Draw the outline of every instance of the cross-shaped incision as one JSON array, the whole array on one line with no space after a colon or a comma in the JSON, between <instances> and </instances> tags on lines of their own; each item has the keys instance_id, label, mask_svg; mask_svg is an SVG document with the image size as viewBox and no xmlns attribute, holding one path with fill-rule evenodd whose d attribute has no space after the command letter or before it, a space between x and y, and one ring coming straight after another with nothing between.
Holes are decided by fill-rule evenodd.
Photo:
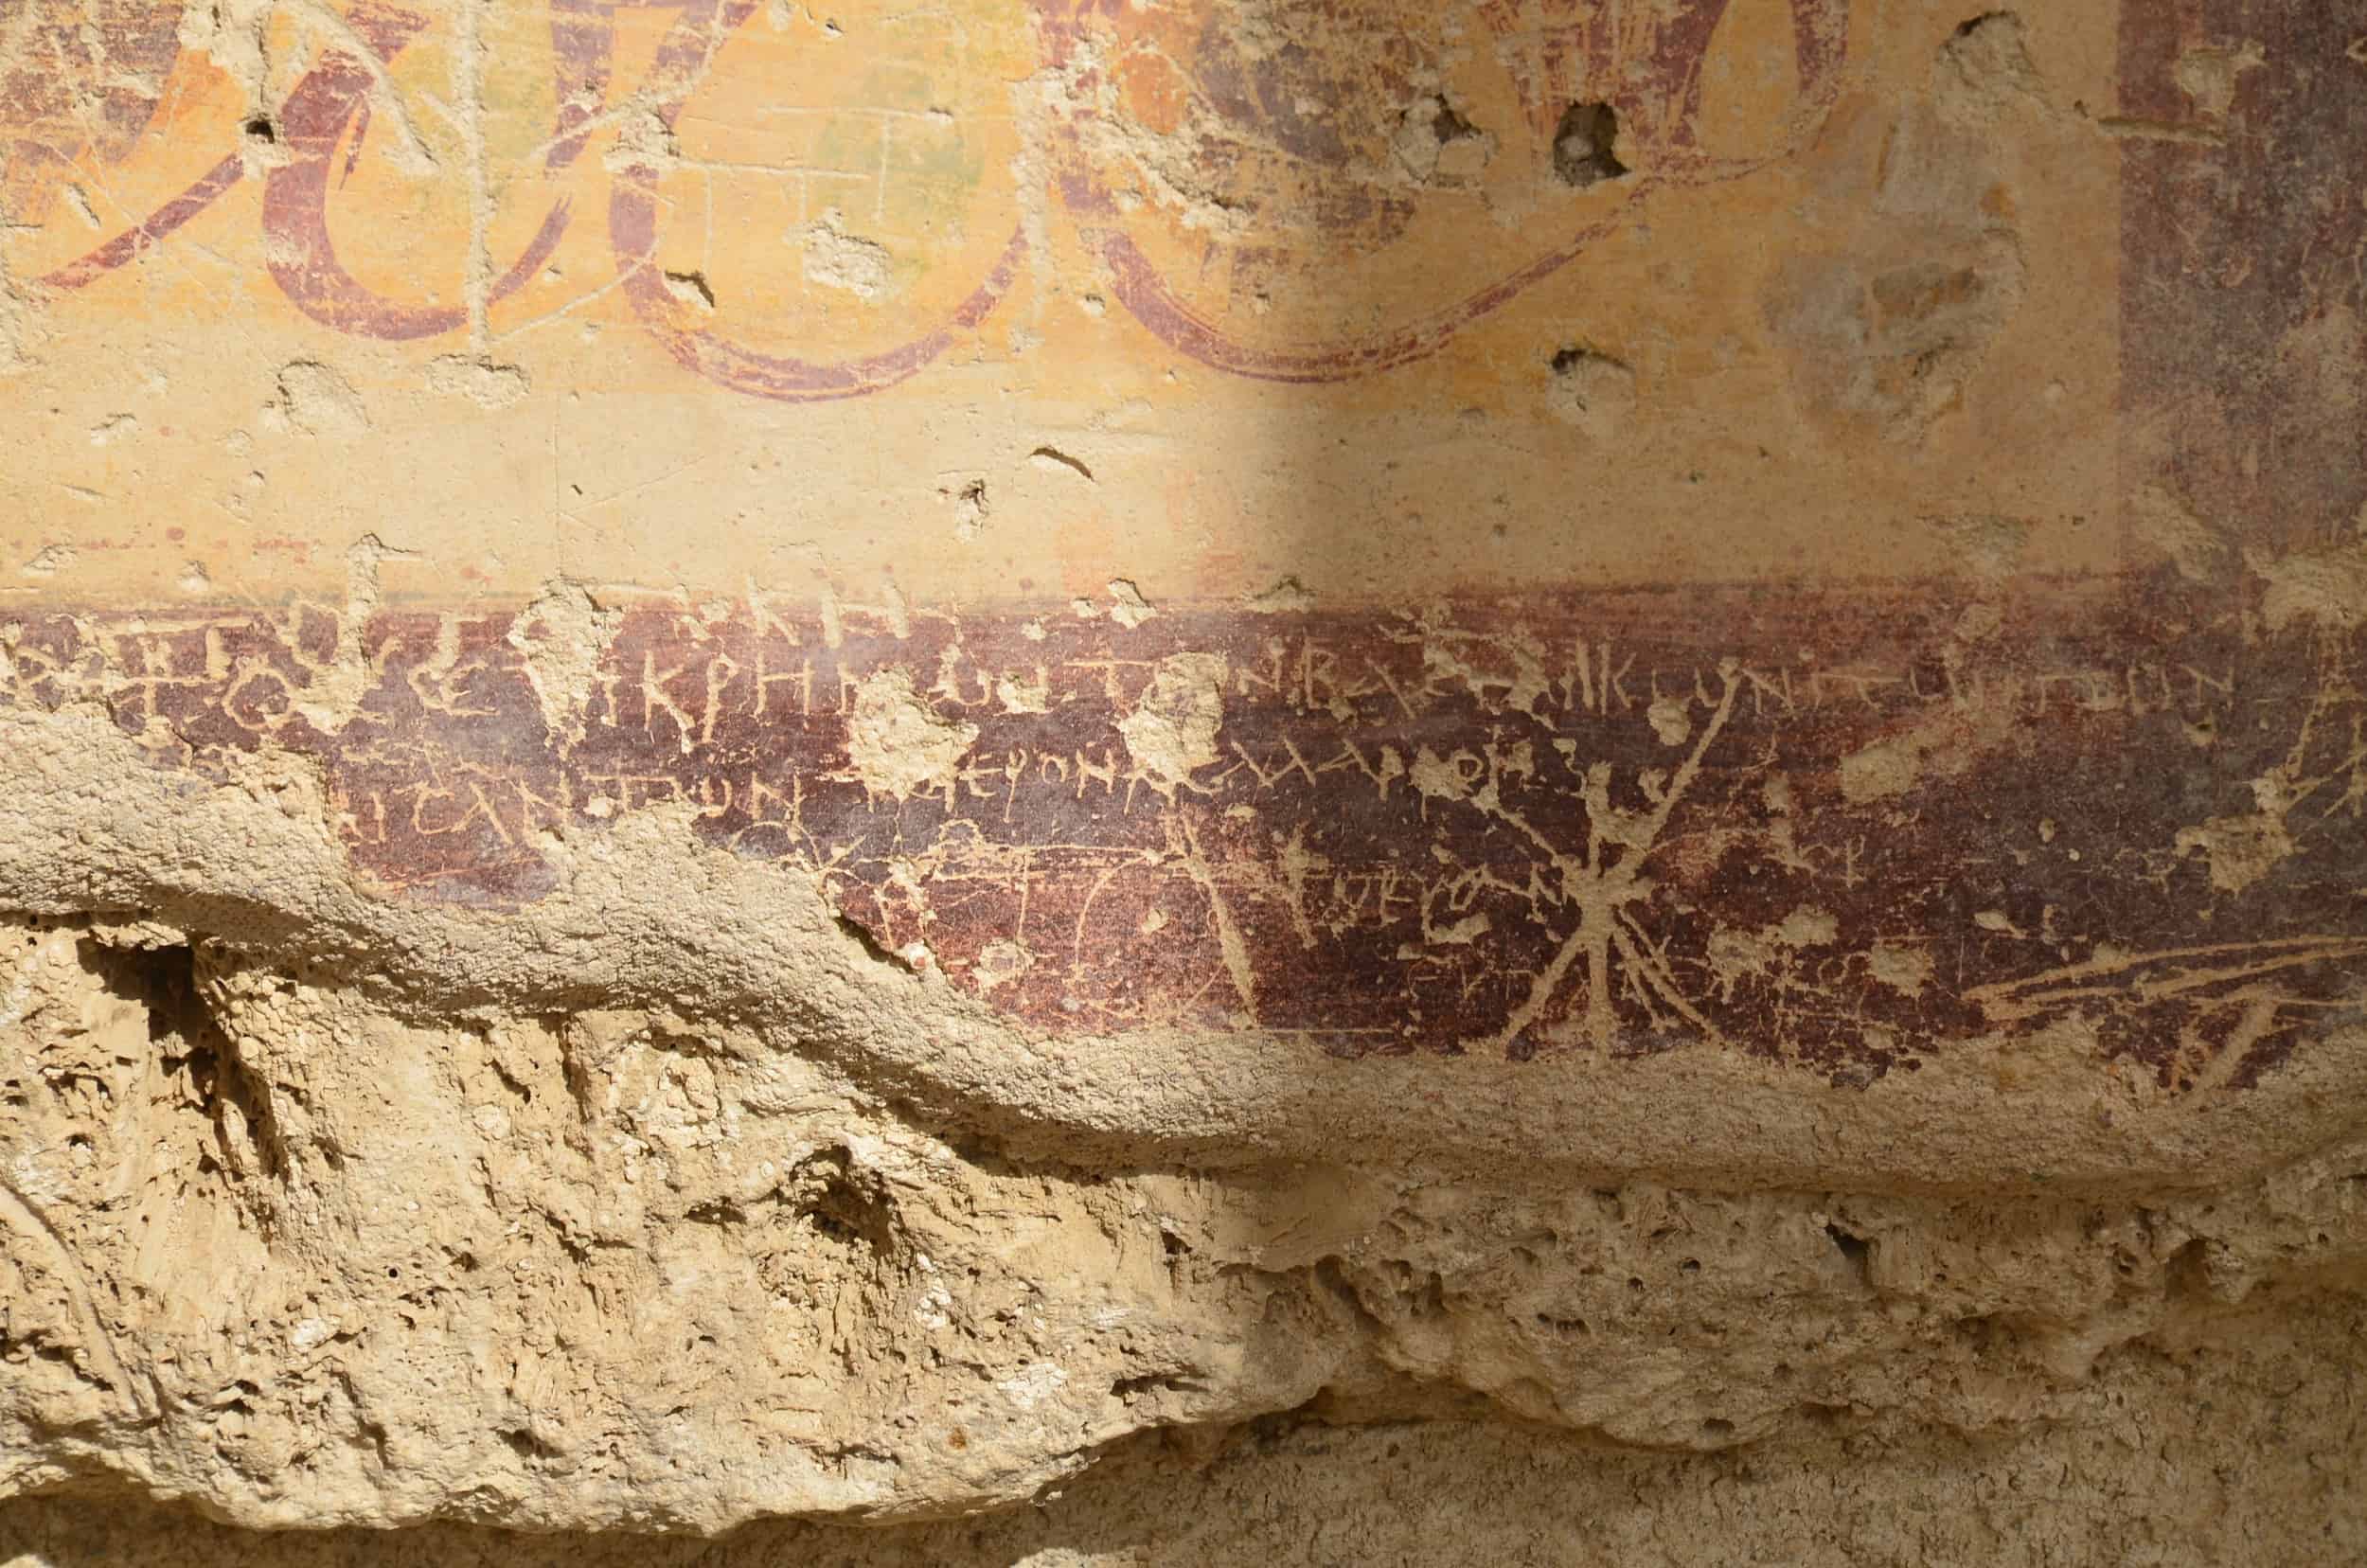
<instances>
[{"instance_id":1,"label":"cross-shaped incision","mask_svg":"<svg viewBox=\"0 0 2367 1568\"><path fill-rule=\"evenodd\" d=\"M1647 1007L1662 1006L1716 1042L1724 1043L1722 1035L1683 994L1662 943L1656 943L1629 906L1649 898L1657 884L1643 873L1674 811L1699 778L1704 757L1731 719L1739 683L1736 665L1730 660L1719 667L1720 697L1682 762L1664 782L1649 772L1638 778L1647 807L1630 811L1611 801L1612 768L1607 761L1590 764L1579 791L1587 835L1583 854L1565 853L1526 822L1506 811L1504 818L1546 850L1558 882L1558 902L1577 916L1549 962L1536 973L1526 995L1491 1042L1511 1052L1549 1008L1581 958L1585 963L1583 1039L1606 1054L1617 1039L1611 971L1615 961Z\"/></svg>"}]
</instances>

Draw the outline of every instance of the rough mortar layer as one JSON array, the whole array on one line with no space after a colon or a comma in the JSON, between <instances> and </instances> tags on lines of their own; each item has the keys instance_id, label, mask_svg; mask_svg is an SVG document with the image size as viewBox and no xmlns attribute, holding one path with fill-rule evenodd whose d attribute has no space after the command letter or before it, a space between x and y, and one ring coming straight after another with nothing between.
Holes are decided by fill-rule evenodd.
<instances>
[{"instance_id":1,"label":"rough mortar layer","mask_svg":"<svg viewBox=\"0 0 2367 1568\"><path fill-rule=\"evenodd\" d=\"M962 1568L1195 1568L1207 1563L1435 1564L1443 1568L1679 1568L1778 1561L1808 1568L1876 1568L1895 1563L2344 1563L2358 1559L2367 1529L2357 1487L2359 1314L2354 1298L2295 1300L2290 1310L2228 1324L2224 1344L2165 1345L2108 1356L2088 1383L2050 1401L2049 1419L1971 1433L1921 1431L1832 1413L1832 1429L1784 1446L1696 1455L1611 1451L1580 1437L1454 1418L1410 1424L1259 1423L1230 1436L1187 1432L1121 1447L1094 1470L1014 1511L956 1521L858 1529L782 1523L753 1525L715 1542L604 1535L530 1536L454 1525L260 1535L205 1523L179 1509L58 1498L0 1504L0 1553L25 1568L170 1568L214 1562L255 1568L899 1568L918 1562Z\"/></svg>"},{"instance_id":2,"label":"rough mortar layer","mask_svg":"<svg viewBox=\"0 0 2367 1568\"><path fill-rule=\"evenodd\" d=\"M2360 1560L2360 1292L2367 1288L2367 15L2271 0L2126 0L2011 9L1898 0L1202 0L813 7L739 0L16 0L0 17L0 1561L1702 1562Z\"/></svg>"}]
</instances>

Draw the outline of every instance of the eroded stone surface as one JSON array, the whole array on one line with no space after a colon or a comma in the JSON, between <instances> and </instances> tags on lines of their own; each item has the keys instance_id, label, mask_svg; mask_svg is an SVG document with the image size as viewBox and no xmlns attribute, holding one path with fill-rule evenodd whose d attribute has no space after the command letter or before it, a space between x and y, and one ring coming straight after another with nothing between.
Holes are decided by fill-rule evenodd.
<instances>
[{"instance_id":1,"label":"eroded stone surface","mask_svg":"<svg viewBox=\"0 0 2367 1568\"><path fill-rule=\"evenodd\" d=\"M218 1560L276 1568L473 1568L539 1562L696 1568L787 1568L792 1564L1129 1565L1283 1560L1605 1566L1746 1562L1766 1555L1822 1568L1926 1559L2228 1562L2255 1559L2339 1561L2357 1556L2362 1521L2345 1465L2295 1446L2298 1434L2341 1429L2357 1398L2356 1310L2298 1297L2284 1310L2228 1324L2202 1344L2175 1338L2106 1357L2089 1381L2050 1399L2048 1420L1947 1434L1826 1410L1831 1431L1780 1446L1679 1455L1611 1450L1580 1437L1472 1421L1246 1430L1228 1442L1178 1434L1131 1445L1025 1509L938 1523L846 1529L773 1522L710 1542L599 1535L551 1537L448 1526L267 1535L222 1529L176 1510L31 1499L0 1506L0 1546L46 1568L144 1567Z\"/></svg>"},{"instance_id":2,"label":"eroded stone surface","mask_svg":"<svg viewBox=\"0 0 2367 1568\"><path fill-rule=\"evenodd\" d=\"M1673 1477L1997 1438L2040 1465L2056 1420L2091 1433L2227 1399L2254 1429L2277 1365L2336 1378L2358 1274L2367 509L2355 148L2367 134L2367 22L2245 0L1971 11L1887 0L891 7L32 3L0 31L0 1485L184 1499L243 1525L424 1523L709 1531L780 1513L896 1519L1018 1503L1116 1452L1137 1477L1274 1417L1490 1420L1709 1455ZM2356 1468L2349 1428L2316 1407L2291 1451ZM2340 1534L2357 1521L2302 1470L2260 1472ZM2245 1335L2271 1347L2219 1381L2195 1367ZM2084 1484L2167 1496L2137 1464Z\"/></svg>"},{"instance_id":3,"label":"eroded stone surface","mask_svg":"<svg viewBox=\"0 0 2367 1568\"><path fill-rule=\"evenodd\" d=\"M1835 1414L1974 1429L2039 1418L2108 1352L2145 1337L2202 1335L2240 1307L2356 1272L2367 1235L2355 1145L2192 1199L1963 1199L1678 1191L1641 1181L1522 1186L1349 1165L1093 1172L1015 1156L981 1135L937 1135L761 1030L721 1027L649 1007L427 1026L304 972L272 971L146 928L15 927L11 1011L46 1047L9 1087L16 1163L8 1182L19 1487L124 1476L258 1523L390 1523L449 1515L520 1523L712 1529L773 1512L907 1513L1019 1500L1076 1471L1104 1443L1148 1427L1218 1426L1304 1404L1526 1419L1649 1447L1715 1449L1813 1434Z\"/></svg>"}]
</instances>

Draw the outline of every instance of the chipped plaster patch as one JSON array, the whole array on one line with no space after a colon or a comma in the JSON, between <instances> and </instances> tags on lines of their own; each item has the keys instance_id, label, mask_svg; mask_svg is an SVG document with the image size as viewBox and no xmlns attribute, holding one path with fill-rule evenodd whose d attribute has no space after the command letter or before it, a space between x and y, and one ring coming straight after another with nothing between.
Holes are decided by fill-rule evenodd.
<instances>
[{"instance_id":1,"label":"chipped plaster patch","mask_svg":"<svg viewBox=\"0 0 2367 1568\"><path fill-rule=\"evenodd\" d=\"M901 667L886 667L851 682L852 706L847 731L847 753L857 777L870 793L903 800L917 793L953 789L960 763L979 736L978 726L944 716L916 688L910 671Z\"/></svg>"},{"instance_id":2,"label":"chipped plaster patch","mask_svg":"<svg viewBox=\"0 0 2367 1568\"><path fill-rule=\"evenodd\" d=\"M2188 581L2210 582L2217 579L2230 553L2224 539L2174 495L2156 486L2146 488L2132 498L2129 516L2136 537L2168 561Z\"/></svg>"},{"instance_id":3,"label":"chipped plaster patch","mask_svg":"<svg viewBox=\"0 0 2367 1568\"><path fill-rule=\"evenodd\" d=\"M1228 661L1220 654L1189 651L1161 659L1149 686L1133 711L1119 721L1120 734L1137 772L1154 787L1167 793L1189 781L1192 772L1220 759L1217 739L1223 718L1223 687L1229 672Z\"/></svg>"},{"instance_id":4,"label":"chipped plaster patch","mask_svg":"<svg viewBox=\"0 0 2367 1568\"><path fill-rule=\"evenodd\" d=\"M2270 632L2280 632L2299 620L2327 631L2350 631L2367 623L2367 541L2357 540L2322 550L2296 552L2278 559L2251 558L2247 563L2266 583L2261 609L2263 620ZM2367 535L2367 512L2363 512L2358 527Z\"/></svg>"},{"instance_id":5,"label":"chipped plaster patch","mask_svg":"<svg viewBox=\"0 0 2367 1568\"><path fill-rule=\"evenodd\" d=\"M1877 943L1867 956L1868 971L1875 980L1895 991L1909 995L1920 994L1930 984L1934 971L1933 960L1924 949L1886 941Z\"/></svg>"},{"instance_id":6,"label":"chipped plaster patch","mask_svg":"<svg viewBox=\"0 0 2367 1568\"><path fill-rule=\"evenodd\" d=\"M276 425L313 437L353 437L367 432L371 422L361 396L343 374L329 365L311 361L295 361L285 365L277 374L277 398L265 405L262 418L266 429Z\"/></svg>"},{"instance_id":7,"label":"chipped plaster patch","mask_svg":"<svg viewBox=\"0 0 2367 1568\"><path fill-rule=\"evenodd\" d=\"M801 252L803 276L808 282L850 294L865 301L879 300L897 293L893 258L885 245L848 232L841 210L832 206L816 219L792 230L790 238Z\"/></svg>"},{"instance_id":8,"label":"chipped plaster patch","mask_svg":"<svg viewBox=\"0 0 2367 1568\"><path fill-rule=\"evenodd\" d=\"M581 739L586 706L602 660L624 617L623 611L601 607L583 585L564 579L553 581L512 622L504 641L524 655L524 669L552 735L567 742Z\"/></svg>"},{"instance_id":9,"label":"chipped plaster patch","mask_svg":"<svg viewBox=\"0 0 2367 1568\"><path fill-rule=\"evenodd\" d=\"M521 401L530 392L531 380L521 365L495 363L468 355L446 355L430 362L427 372L428 386L440 394L464 398L488 410L505 408Z\"/></svg>"},{"instance_id":10,"label":"chipped plaster patch","mask_svg":"<svg viewBox=\"0 0 2367 1568\"><path fill-rule=\"evenodd\" d=\"M1114 578L1106 586L1114 602L1109 614L1112 619L1129 630L1138 627L1155 616L1158 613L1131 580Z\"/></svg>"}]
</instances>

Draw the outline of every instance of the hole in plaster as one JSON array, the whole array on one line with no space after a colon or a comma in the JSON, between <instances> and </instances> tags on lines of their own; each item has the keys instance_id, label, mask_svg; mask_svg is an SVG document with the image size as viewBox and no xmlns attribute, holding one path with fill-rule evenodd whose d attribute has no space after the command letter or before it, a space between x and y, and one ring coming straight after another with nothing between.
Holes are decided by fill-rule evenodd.
<instances>
[{"instance_id":1,"label":"hole in plaster","mask_svg":"<svg viewBox=\"0 0 2367 1568\"><path fill-rule=\"evenodd\" d=\"M694 271L677 272L669 271L664 274L664 281L668 292L680 302L712 312L716 307L716 294L702 272Z\"/></svg>"},{"instance_id":2,"label":"hole in plaster","mask_svg":"<svg viewBox=\"0 0 2367 1568\"><path fill-rule=\"evenodd\" d=\"M1567 185L1580 188L1625 175L1629 170L1613 153L1618 131L1617 114L1608 103L1574 103L1562 116L1556 132L1553 155L1556 174Z\"/></svg>"},{"instance_id":3,"label":"hole in plaster","mask_svg":"<svg viewBox=\"0 0 2367 1568\"><path fill-rule=\"evenodd\" d=\"M835 916L834 920L841 932L858 945L864 954L873 961L909 973L916 972L916 965L902 953L889 949L862 922L843 913Z\"/></svg>"},{"instance_id":4,"label":"hole in plaster","mask_svg":"<svg viewBox=\"0 0 2367 1568\"><path fill-rule=\"evenodd\" d=\"M1090 467L1080 459L1052 446L1040 446L1029 453L1030 461L1039 469L1065 469L1089 481L1094 480L1095 476Z\"/></svg>"},{"instance_id":5,"label":"hole in plaster","mask_svg":"<svg viewBox=\"0 0 2367 1568\"><path fill-rule=\"evenodd\" d=\"M1481 134L1473 124L1450 105L1442 101L1433 118L1432 129L1438 142L1444 144L1477 136Z\"/></svg>"},{"instance_id":6,"label":"hole in plaster","mask_svg":"<svg viewBox=\"0 0 2367 1568\"><path fill-rule=\"evenodd\" d=\"M1871 1242L1828 1222L1824 1227L1827 1235L1862 1282L1869 1276Z\"/></svg>"}]
</instances>

